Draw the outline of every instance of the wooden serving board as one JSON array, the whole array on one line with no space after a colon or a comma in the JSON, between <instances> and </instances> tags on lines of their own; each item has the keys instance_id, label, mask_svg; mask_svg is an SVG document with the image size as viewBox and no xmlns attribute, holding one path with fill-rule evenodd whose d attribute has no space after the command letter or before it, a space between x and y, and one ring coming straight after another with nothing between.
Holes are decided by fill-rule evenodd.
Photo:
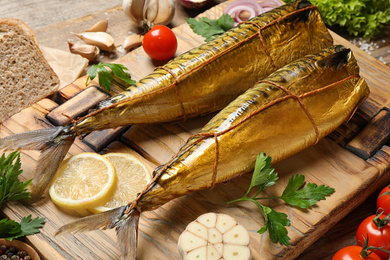
<instances>
[{"instance_id":1,"label":"wooden serving board","mask_svg":"<svg viewBox=\"0 0 390 260\"><path fill-rule=\"evenodd\" d=\"M328 185L335 188L336 192L309 210L302 210L286 206L283 202L275 200L264 202L276 210L287 213L292 223L288 229L291 240L291 247L281 246L270 241L267 233L260 235L256 232L264 223L260 212L255 206L248 203L228 205L228 201L241 197L246 192L252 175L248 174L233 182L217 186L212 190L204 190L177 199L152 212L143 212L140 222L138 259L180 259L176 244L180 234L188 224L202 214L208 212L219 212L231 215L250 231L253 259L294 259L372 193L390 181L389 169L390 149L387 145L389 134L390 69L337 35L333 34L336 43L340 43L352 49L361 67L361 75L366 79L372 94L350 121L316 145L274 165L280 177L279 183L266 191L269 195L280 194L292 174L304 174L308 182ZM71 235L54 236L55 231L61 226L90 213L64 210L54 205L47 195L42 200L33 205L13 202L6 204L3 211L6 216L17 221L30 214L47 218L41 233L26 237L38 250L44 259L119 259L119 251L116 245L115 230L96 231ZM183 123L127 127L91 133L82 140L77 140L70 150L68 156L86 151L137 153L151 169L160 164L167 162L178 150L188 137L204 125L212 116L207 116L200 118L192 119ZM92 82L86 87L84 76L58 92L55 99L44 99L3 122L0 126L0 137L25 131L49 127L53 124L66 124L66 118L61 118L61 111L70 116L83 114L99 100L107 97ZM148 74L159 64L153 63L140 48L124 56L117 61L128 67L133 78L138 79ZM179 41L178 54L204 43L202 38L194 34L186 23L174 29ZM37 151L22 151L23 178L32 178L32 172L39 155ZM203 14L212 19L220 16L226 3L214 7ZM91 102L82 109L78 106L85 101ZM91 96L97 99L92 101Z\"/></svg>"}]
</instances>

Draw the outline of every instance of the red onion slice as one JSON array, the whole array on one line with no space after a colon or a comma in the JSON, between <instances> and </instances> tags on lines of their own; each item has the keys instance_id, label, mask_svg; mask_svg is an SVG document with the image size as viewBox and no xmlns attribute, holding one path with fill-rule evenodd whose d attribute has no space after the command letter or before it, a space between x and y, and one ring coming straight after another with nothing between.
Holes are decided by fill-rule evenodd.
<instances>
[{"instance_id":1,"label":"red onion slice","mask_svg":"<svg viewBox=\"0 0 390 260\"><path fill-rule=\"evenodd\" d=\"M252 0L238 0L230 4L225 8L224 13L231 15L235 21L234 26L243 21L240 17L240 13L244 11L250 12L250 16L248 20L251 19L260 14L268 11L274 8L282 5L282 3L278 0L260 0L256 1Z\"/></svg>"},{"instance_id":2,"label":"red onion slice","mask_svg":"<svg viewBox=\"0 0 390 260\"><path fill-rule=\"evenodd\" d=\"M278 0L257 0L257 3L264 9L268 9L270 10L277 7L282 5L282 3Z\"/></svg>"},{"instance_id":3,"label":"red onion slice","mask_svg":"<svg viewBox=\"0 0 390 260\"><path fill-rule=\"evenodd\" d=\"M236 23L234 24L236 25L241 22L243 22L240 17L239 15L242 11L246 11L250 12L250 19L258 15L263 12L262 8L259 4L252 0L238 0L230 4L225 8L224 13L228 14L232 16Z\"/></svg>"}]
</instances>

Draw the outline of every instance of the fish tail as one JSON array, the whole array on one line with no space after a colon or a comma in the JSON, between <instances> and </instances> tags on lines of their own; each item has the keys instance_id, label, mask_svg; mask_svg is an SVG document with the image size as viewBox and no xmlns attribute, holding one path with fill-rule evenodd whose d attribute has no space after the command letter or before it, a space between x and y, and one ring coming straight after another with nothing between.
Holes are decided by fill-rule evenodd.
<instances>
[{"instance_id":1,"label":"fish tail","mask_svg":"<svg viewBox=\"0 0 390 260\"><path fill-rule=\"evenodd\" d=\"M61 227L57 230L56 235L59 235L65 233L72 233L96 230L101 228L106 229L114 228L115 227L117 235L117 240L121 253L122 260L123 259L135 260L137 251L138 227L140 213L137 209L132 209L128 212L131 205L124 206L100 213L84 217Z\"/></svg>"},{"instance_id":2,"label":"fish tail","mask_svg":"<svg viewBox=\"0 0 390 260\"><path fill-rule=\"evenodd\" d=\"M8 136L0 139L0 149L9 150L36 150L41 151L37 164L34 170L33 182L30 188L31 196L30 203L37 201L47 189L52 178L57 170L58 167L66 155L75 138L74 134L66 133L69 128L61 126L25 132Z\"/></svg>"}]
</instances>

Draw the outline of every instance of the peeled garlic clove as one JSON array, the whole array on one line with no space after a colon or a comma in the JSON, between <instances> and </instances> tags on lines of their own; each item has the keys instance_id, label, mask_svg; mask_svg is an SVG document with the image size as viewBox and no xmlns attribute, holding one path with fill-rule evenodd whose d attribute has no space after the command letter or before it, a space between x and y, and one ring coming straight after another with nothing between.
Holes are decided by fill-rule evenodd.
<instances>
[{"instance_id":1,"label":"peeled garlic clove","mask_svg":"<svg viewBox=\"0 0 390 260\"><path fill-rule=\"evenodd\" d=\"M237 222L231 216L224 214L219 214L217 218L216 224L216 228L223 234L225 233L233 227L237 225Z\"/></svg>"},{"instance_id":2,"label":"peeled garlic clove","mask_svg":"<svg viewBox=\"0 0 390 260\"><path fill-rule=\"evenodd\" d=\"M187 260L194 259L206 259L210 260L214 259L237 260L247 260L251 259L251 251L249 246L250 238L247 230L242 225L238 224L234 218L225 214L207 213L198 217L198 219L190 223L179 237L178 244L178 249L183 259Z\"/></svg>"},{"instance_id":3,"label":"peeled garlic clove","mask_svg":"<svg viewBox=\"0 0 390 260\"><path fill-rule=\"evenodd\" d=\"M114 40L113 40L112 36L105 32L83 32L85 33L76 34L74 34L88 44L97 46L100 49L106 51L111 52L116 49L115 48Z\"/></svg>"},{"instance_id":4,"label":"peeled garlic clove","mask_svg":"<svg viewBox=\"0 0 390 260\"><path fill-rule=\"evenodd\" d=\"M129 35L125 40L123 44L123 49L127 51L135 48L142 45L142 42L143 36L135 34L131 34L133 35Z\"/></svg>"},{"instance_id":5,"label":"peeled garlic clove","mask_svg":"<svg viewBox=\"0 0 390 260\"><path fill-rule=\"evenodd\" d=\"M95 46L87 44L83 44L75 43L68 42L69 49L71 53L78 54L87 59L90 61L94 59L100 52L99 48Z\"/></svg>"},{"instance_id":6,"label":"peeled garlic clove","mask_svg":"<svg viewBox=\"0 0 390 260\"><path fill-rule=\"evenodd\" d=\"M228 245L224 245L223 254L223 259L228 260L238 260L251 259L251 252L248 246L244 246L231 244L226 244Z\"/></svg>"},{"instance_id":7,"label":"peeled garlic clove","mask_svg":"<svg viewBox=\"0 0 390 260\"><path fill-rule=\"evenodd\" d=\"M225 233L224 233L223 237L223 241L226 243L240 245L248 245L250 241L250 238L245 229L242 225L236 225L231 229Z\"/></svg>"},{"instance_id":8,"label":"peeled garlic clove","mask_svg":"<svg viewBox=\"0 0 390 260\"><path fill-rule=\"evenodd\" d=\"M95 24L90 28L85 32L106 32L108 27L108 19L107 19L100 21Z\"/></svg>"},{"instance_id":9,"label":"peeled garlic clove","mask_svg":"<svg viewBox=\"0 0 390 260\"><path fill-rule=\"evenodd\" d=\"M179 242L181 246L181 249L186 252L189 252L200 247L203 247L207 245L207 241L197 236L191 232L183 232L179 238Z\"/></svg>"}]
</instances>

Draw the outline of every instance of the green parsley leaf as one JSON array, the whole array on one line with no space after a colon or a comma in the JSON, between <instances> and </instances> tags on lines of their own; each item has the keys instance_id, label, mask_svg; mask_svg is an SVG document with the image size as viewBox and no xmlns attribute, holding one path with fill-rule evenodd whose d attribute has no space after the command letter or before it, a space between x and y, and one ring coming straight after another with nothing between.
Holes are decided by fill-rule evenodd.
<instances>
[{"instance_id":1,"label":"green parsley leaf","mask_svg":"<svg viewBox=\"0 0 390 260\"><path fill-rule=\"evenodd\" d=\"M269 235L272 241L275 243L279 242L282 245L290 245L289 240L291 239L287 236L288 232L285 226L290 226L291 223L286 214L282 213L272 210L268 215L268 221L267 226L269 231Z\"/></svg>"},{"instance_id":2,"label":"green parsley leaf","mask_svg":"<svg viewBox=\"0 0 390 260\"><path fill-rule=\"evenodd\" d=\"M199 35L204 37L206 42L210 41L214 39L220 35L233 28L234 20L231 16L227 14L223 14L220 18L216 19L210 19L206 17L202 17L197 20L194 18L187 18L186 20L189 25L194 32L195 33Z\"/></svg>"},{"instance_id":3,"label":"green parsley leaf","mask_svg":"<svg viewBox=\"0 0 390 260\"><path fill-rule=\"evenodd\" d=\"M313 205L319 201L325 199L325 196L329 195L334 192L334 189L324 185L318 186L316 184L310 183L304 186L305 178L303 175L297 175L290 177L287 185L281 197L258 197L261 191L275 184L278 179L278 175L271 166L271 158L263 153L261 153L257 158L254 171L250 185L246 194L241 198L228 202L228 204L243 201L252 201L261 211L265 221L264 226L260 228L257 232L262 234L268 230L270 238L274 243L278 242L282 245L290 245L288 234L286 227L291 225L287 215L283 213L275 211L269 207L262 205L258 200L269 199L283 199L288 205L297 206L303 208L307 208ZM247 197L253 187L258 187L257 193L251 197Z\"/></svg>"},{"instance_id":4,"label":"green parsley leaf","mask_svg":"<svg viewBox=\"0 0 390 260\"><path fill-rule=\"evenodd\" d=\"M33 219L32 219L31 215L28 216L23 218L21 222L19 223L16 222L12 220L6 219L4 219L0 220L0 237L11 241L14 239L24 236L28 235L32 235L40 232L39 228L41 228L42 227L45 220L45 218L41 218L37 217Z\"/></svg>"},{"instance_id":5,"label":"green parsley leaf","mask_svg":"<svg viewBox=\"0 0 390 260\"><path fill-rule=\"evenodd\" d=\"M258 186L258 192L255 196L257 195L263 190L275 184L278 179L277 173L271 168L271 164L272 158L268 156L267 156L263 153L259 154L257 158L255 165L255 169L252 178L250 186L246 194L247 196L248 194L252 188Z\"/></svg>"},{"instance_id":6,"label":"green parsley leaf","mask_svg":"<svg viewBox=\"0 0 390 260\"><path fill-rule=\"evenodd\" d=\"M18 177L23 171L21 170L20 153L18 152L12 152L6 157L4 152L0 158L0 206L7 201L14 200L29 199L31 196L27 188L32 182L32 179L24 182L19 181Z\"/></svg>"},{"instance_id":7,"label":"green parsley leaf","mask_svg":"<svg viewBox=\"0 0 390 260\"><path fill-rule=\"evenodd\" d=\"M334 189L324 185L317 186L316 184L312 183L308 183L306 186L302 187L304 183L305 179L305 175L296 175L290 177L287 185L281 197L280 198L290 205L297 206L301 208L307 208L312 206L321 200L324 200L326 195L329 195L333 193Z\"/></svg>"},{"instance_id":8,"label":"green parsley leaf","mask_svg":"<svg viewBox=\"0 0 390 260\"><path fill-rule=\"evenodd\" d=\"M134 84L136 82L124 71L128 69L121 64L107 63L100 63L96 65L94 63L87 72L88 75L86 83L87 85L90 78L92 80L98 76L100 86L109 91L111 90L112 83L113 81L123 88L127 88L129 86ZM106 69L109 68L110 70Z\"/></svg>"},{"instance_id":9,"label":"green parsley leaf","mask_svg":"<svg viewBox=\"0 0 390 260\"><path fill-rule=\"evenodd\" d=\"M22 235L31 235L39 232L39 228L41 228L42 227L44 222L45 222L45 218L41 218L37 217L33 219L31 215L28 216L23 218L21 222L20 222L22 233Z\"/></svg>"},{"instance_id":10,"label":"green parsley leaf","mask_svg":"<svg viewBox=\"0 0 390 260\"><path fill-rule=\"evenodd\" d=\"M21 233L21 228L20 224L12 220L10 220L6 218L0 220L0 238L4 238L9 240L13 240L9 238L12 237L13 237L17 234Z\"/></svg>"},{"instance_id":11,"label":"green parsley leaf","mask_svg":"<svg viewBox=\"0 0 390 260\"><path fill-rule=\"evenodd\" d=\"M12 200L19 200L31 198L31 195L27 188L32 183L32 179L24 182L19 181L18 176L22 174L20 154L19 152L12 152L7 156L3 153L0 159L0 207L5 202ZM10 240L26 235L30 235L39 232L38 228L42 227L45 218L39 218L31 219L31 214L30 216L23 218L20 223L6 218L0 220L0 237Z\"/></svg>"}]
</instances>

